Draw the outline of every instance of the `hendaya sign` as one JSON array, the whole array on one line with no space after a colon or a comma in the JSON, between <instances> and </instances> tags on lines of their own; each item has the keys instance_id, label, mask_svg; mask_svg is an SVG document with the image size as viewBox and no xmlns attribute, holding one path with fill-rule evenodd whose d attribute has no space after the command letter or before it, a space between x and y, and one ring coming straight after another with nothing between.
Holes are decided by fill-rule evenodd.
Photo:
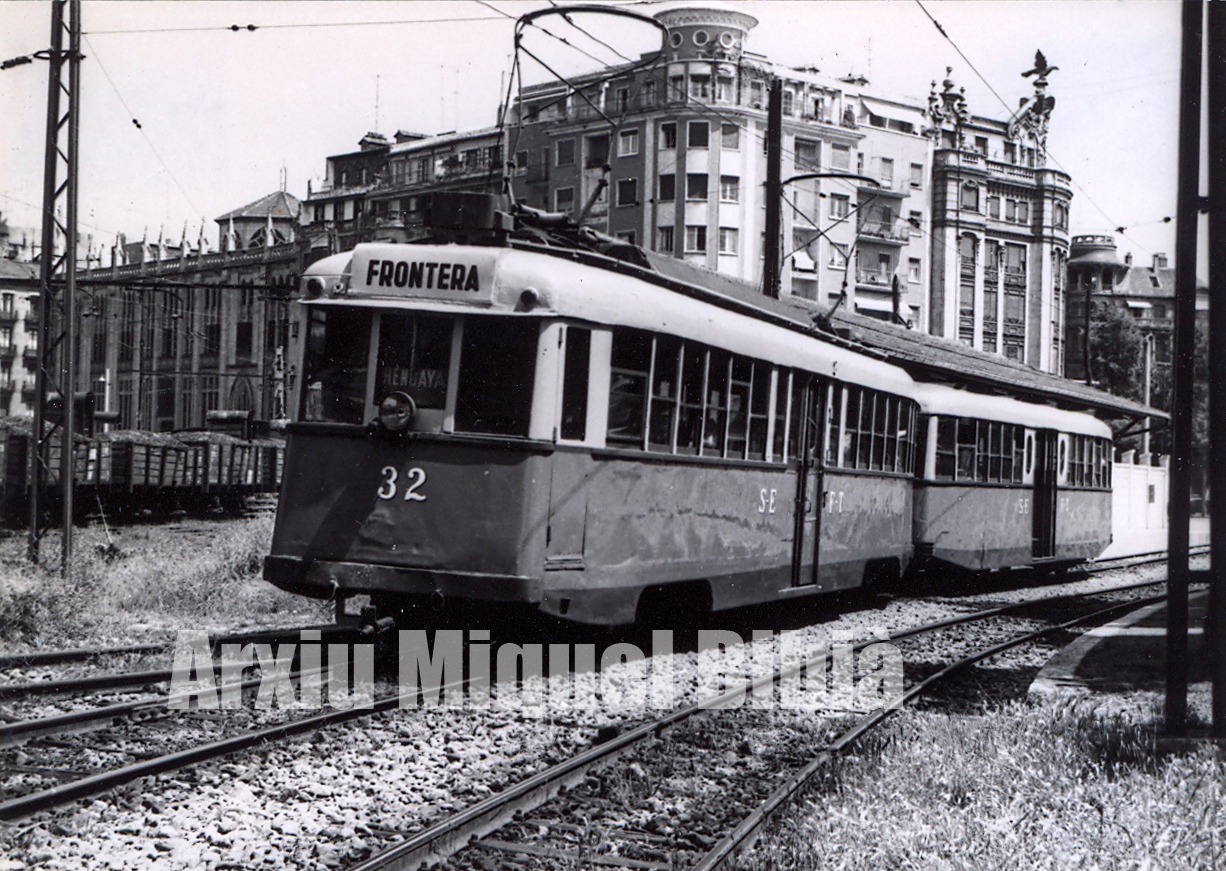
<instances>
[{"instance_id":1,"label":"hendaya sign","mask_svg":"<svg viewBox=\"0 0 1226 871\"><path fill-rule=\"evenodd\" d=\"M421 248L414 246L378 246L366 251L356 250L352 265L350 293L381 295L397 295L466 301L487 301L491 299L494 277L494 258L474 257L470 251L462 254L442 248Z\"/></svg>"}]
</instances>

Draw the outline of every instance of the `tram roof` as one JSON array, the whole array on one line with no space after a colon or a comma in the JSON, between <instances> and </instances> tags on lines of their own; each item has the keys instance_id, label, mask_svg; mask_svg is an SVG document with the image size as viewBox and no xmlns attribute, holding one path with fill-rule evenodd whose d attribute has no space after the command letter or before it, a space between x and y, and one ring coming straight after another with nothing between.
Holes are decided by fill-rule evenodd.
<instances>
[{"instance_id":1,"label":"tram roof","mask_svg":"<svg viewBox=\"0 0 1226 871\"><path fill-rule=\"evenodd\" d=\"M917 381L935 381L982 393L1005 394L1030 401L1051 402L1065 408L1098 412L1113 417L1150 417L1169 419L1167 413L1113 394L972 348L962 343L929 335L877 319L845 311L837 311L830 319L836 330L854 344L873 351L907 370ZM746 281L717 273L656 252L644 252L654 269L667 278L698 286L749 303L808 327L819 307L765 297L756 286Z\"/></svg>"}]
</instances>

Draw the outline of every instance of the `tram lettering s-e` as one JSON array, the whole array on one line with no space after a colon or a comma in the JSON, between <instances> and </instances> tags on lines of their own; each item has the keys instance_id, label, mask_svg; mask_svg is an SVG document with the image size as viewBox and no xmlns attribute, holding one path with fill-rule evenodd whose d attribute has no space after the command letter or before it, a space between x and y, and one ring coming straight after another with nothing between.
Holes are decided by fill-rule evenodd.
<instances>
[{"instance_id":1,"label":"tram lettering s-e","mask_svg":"<svg viewBox=\"0 0 1226 871\"><path fill-rule=\"evenodd\" d=\"M756 286L574 226L565 216L475 204L425 213L463 215L475 225L435 227L418 243L371 243L315 262L304 275L292 364L296 369L284 480L265 578L286 590L323 599L368 595L377 616L401 617L416 602L484 601L594 624L617 625L672 611L710 611L860 587L905 584L914 566L933 561L979 571L1026 566L1058 569L1098 556L1111 540L1111 429L1092 416L1047 404L1058 379L1035 372L1026 397L1011 396L1005 381L976 392L934 381L856 343L852 329L865 318L841 311L842 335L816 328L808 310L763 298ZM962 348L989 372L993 357ZM388 513L388 503L414 506Z\"/></svg>"}]
</instances>

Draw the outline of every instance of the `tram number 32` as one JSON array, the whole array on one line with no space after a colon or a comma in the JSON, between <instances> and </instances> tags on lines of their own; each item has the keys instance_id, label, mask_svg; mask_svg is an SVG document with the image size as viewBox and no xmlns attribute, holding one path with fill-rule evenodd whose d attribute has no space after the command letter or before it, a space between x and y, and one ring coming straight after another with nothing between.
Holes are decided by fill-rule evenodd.
<instances>
[{"instance_id":1,"label":"tram number 32","mask_svg":"<svg viewBox=\"0 0 1226 871\"><path fill-rule=\"evenodd\" d=\"M425 494L418 492L425 483L426 479L426 472L421 467L412 467L406 472L407 484L404 490L403 500L421 502L427 499ZM384 479L377 492L378 498L386 500L390 500L396 497L398 490L397 482L399 475L398 470L391 466L387 466L382 469Z\"/></svg>"}]
</instances>

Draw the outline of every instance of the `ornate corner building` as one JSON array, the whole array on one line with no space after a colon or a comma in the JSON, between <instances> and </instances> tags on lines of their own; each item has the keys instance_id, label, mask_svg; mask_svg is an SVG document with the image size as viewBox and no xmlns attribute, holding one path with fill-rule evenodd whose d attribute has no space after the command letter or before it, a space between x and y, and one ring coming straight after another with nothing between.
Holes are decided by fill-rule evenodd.
<instances>
[{"instance_id":1,"label":"ornate corner building","mask_svg":"<svg viewBox=\"0 0 1226 871\"><path fill-rule=\"evenodd\" d=\"M1069 247L1070 176L1047 166L1046 137L1054 99L1046 94L1048 68L1037 62L1034 96L1024 100L1012 119L1001 121L971 114L963 93L947 75L939 93L934 80L928 106L933 143L932 294L929 331L1055 374L1065 374L1065 278Z\"/></svg>"}]
</instances>

